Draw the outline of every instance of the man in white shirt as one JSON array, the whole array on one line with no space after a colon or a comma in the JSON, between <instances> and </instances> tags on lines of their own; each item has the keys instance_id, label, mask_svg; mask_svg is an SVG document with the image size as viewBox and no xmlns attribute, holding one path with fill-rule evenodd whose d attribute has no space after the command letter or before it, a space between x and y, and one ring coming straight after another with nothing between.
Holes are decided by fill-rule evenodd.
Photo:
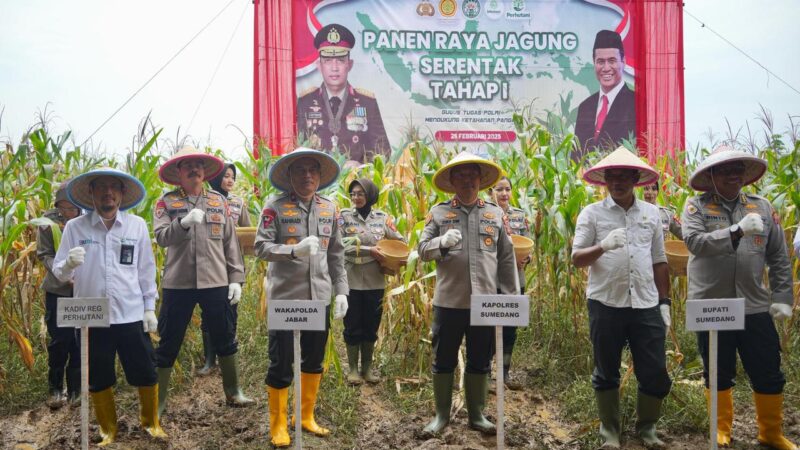
<instances>
[{"instance_id":1,"label":"man in white shirt","mask_svg":"<svg viewBox=\"0 0 800 450\"><path fill-rule=\"evenodd\" d=\"M639 384L636 432L647 447L664 447L657 435L655 426L660 416L662 399L670 392L671 383L666 369L665 346L666 329L670 326L669 276L658 209L655 205L636 199L633 194L633 186L649 184L657 180L658 174L625 148L620 147L584 174L586 182L606 186L609 194L605 199L587 206L578 215L572 253L573 263L578 267L589 267L587 293L591 336L595 366L591 381L597 397L603 448L620 448L619 396L620 366L623 347L628 344L634 361L634 370Z\"/></svg>"},{"instance_id":2,"label":"man in white shirt","mask_svg":"<svg viewBox=\"0 0 800 450\"><path fill-rule=\"evenodd\" d=\"M135 178L116 169L103 168L90 171L73 179L66 188L71 202L91 212L68 222L64 230L61 243L53 264L53 274L61 280L74 282L74 297L109 297L111 328L92 328L89 337L89 387L102 438L101 447L116 441L117 423L113 387L116 383L115 357L118 353L128 384L138 387L140 402L140 419L142 427L153 437L166 438L166 433L161 429L157 412L158 388L151 341L146 333L156 331L157 323L154 311L157 294L155 277L156 271L150 236L145 222L140 217L123 212L141 202L145 193L143 185Z\"/></svg>"}]
</instances>

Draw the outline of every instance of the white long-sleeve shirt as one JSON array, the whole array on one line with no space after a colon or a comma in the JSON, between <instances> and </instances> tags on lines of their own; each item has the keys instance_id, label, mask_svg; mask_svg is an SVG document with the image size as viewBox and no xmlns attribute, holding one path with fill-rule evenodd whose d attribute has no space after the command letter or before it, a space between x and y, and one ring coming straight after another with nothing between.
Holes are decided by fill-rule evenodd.
<instances>
[{"instance_id":1,"label":"white long-sleeve shirt","mask_svg":"<svg viewBox=\"0 0 800 450\"><path fill-rule=\"evenodd\" d=\"M155 303L157 296L155 263L150 236L145 221L140 217L123 212L118 212L115 222L109 231L106 227L98 213L94 211L68 222L64 230L61 243L53 264L53 274L63 281L74 280L74 297L108 297L111 311L110 324L120 324L141 321L146 310L155 310ZM69 270L65 265L69 250L78 246L83 247L86 251L84 264Z\"/></svg>"}]
</instances>

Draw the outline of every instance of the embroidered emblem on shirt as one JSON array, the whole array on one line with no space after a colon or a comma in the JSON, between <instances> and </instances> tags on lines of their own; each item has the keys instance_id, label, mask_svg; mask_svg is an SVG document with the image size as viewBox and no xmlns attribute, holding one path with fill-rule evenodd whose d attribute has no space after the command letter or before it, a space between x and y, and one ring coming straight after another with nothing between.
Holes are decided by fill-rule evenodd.
<instances>
[{"instance_id":1,"label":"embroidered emblem on shirt","mask_svg":"<svg viewBox=\"0 0 800 450\"><path fill-rule=\"evenodd\" d=\"M218 224L212 224L211 227L211 233L212 237L220 237L222 234L222 225Z\"/></svg>"},{"instance_id":2,"label":"embroidered emblem on shirt","mask_svg":"<svg viewBox=\"0 0 800 450\"><path fill-rule=\"evenodd\" d=\"M320 217L330 217L334 214L330 211L321 211L320 213Z\"/></svg>"},{"instance_id":3,"label":"embroidered emblem on shirt","mask_svg":"<svg viewBox=\"0 0 800 450\"><path fill-rule=\"evenodd\" d=\"M483 214L483 217L487 219L494 219L496 215L490 212L487 212Z\"/></svg>"},{"instance_id":4,"label":"embroidered emblem on shirt","mask_svg":"<svg viewBox=\"0 0 800 450\"><path fill-rule=\"evenodd\" d=\"M181 208L186 204L183 202L178 201L171 204L171 207L174 208Z\"/></svg>"},{"instance_id":5,"label":"embroidered emblem on shirt","mask_svg":"<svg viewBox=\"0 0 800 450\"><path fill-rule=\"evenodd\" d=\"M697 213L698 210L697 209L694 205L690 204L687 207L687 211L689 214L693 214Z\"/></svg>"},{"instance_id":6,"label":"embroidered emblem on shirt","mask_svg":"<svg viewBox=\"0 0 800 450\"><path fill-rule=\"evenodd\" d=\"M484 240L484 244L487 246L488 246L492 245L493 241L494 240L490 237L486 237Z\"/></svg>"},{"instance_id":7,"label":"embroidered emblem on shirt","mask_svg":"<svg viewBox=\"0 0 800 450\"><path fill-rule=\"evenodd\" d=\"M214 200L210 200L207 202L208 206L216 207L221 206L221 203L218 201Z\"/></svg>"},{"instance_id":8,"label":"embroidered emblem on shirt","mask_svg":"<svg viewBox=\"0 0 800 450\"><path fill-rule=\"evenodd\" d=\"M275 218L277 214L275 210L270 208L265 208L262 212L262 223L264 228L268 227L272 222Z\"/></svg>"},{"instance_id":9,"label":"embroidered emblem on shirt","mask_svg":"<svg viewBox=\"0 0 800 450\"><path fill-rule=\"evenodd\" d=\"M448 212L445 216L446 219L452 219L457 217L457 213L453 212Z\"/></svg>"},{"instance_id":10,"label":"embroidered emblem on shirt","mask_svg":"<svg viewBox=\"0 0 800 450\"><path fill-rule=\"evenodd\" d=\"M156 207L155 214L157 218L161 218L163 215L166 209L166 202L163 200L159 200L156 205Z\"/></svg>"},{"instance_id":11,"label":"embroidered emblem on shirt","mask_svg":"<svg viewBox=\"0 0 800 450\"><path fill-rule=\"evenodd\" d=\"M294 237L290 237L286 239L285 244L290 245L292 245L297 244L298 240Z\"/></svg>"},{"instance_id":12,"label":"embroidered emblem on shirt","mask_svg":"<svg viewBox=\"0 0 800 450\"><path fill-rule=\"evenodd\" d=\"M294 226L289 226L287 229L288 232L291 233L295 233L296 231L296 227Z\"/></svg>"},{"instance_id":13,"label":"embroidered emblem on shirt","mask_svg":"<svg viewBox=\"0 0 800 450\"><path fill-rule=\"evenodd\" d=\"M299 215L299 212L296 210L285 210L287 211L283 211L283 215L287 216L288 217L293 217Z\"/></svg>"}]
</instances>

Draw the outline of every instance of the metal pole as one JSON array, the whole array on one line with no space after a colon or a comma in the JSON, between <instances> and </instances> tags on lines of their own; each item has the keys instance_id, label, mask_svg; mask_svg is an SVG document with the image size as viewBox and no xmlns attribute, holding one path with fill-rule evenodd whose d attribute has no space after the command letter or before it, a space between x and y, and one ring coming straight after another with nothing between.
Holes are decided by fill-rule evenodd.
<instances>
[{"instance_id":1,"label":"metal pole","mask_svg":"<svg viewBox=\"0 0 800 450\"><path fill-rule=\"evenodd\" d=\"M710 413L709 417L710 427L710 450L717 450L717 426L718 404L718 395L717 390L718 384L717 380L718 364L718 331L712 329L709 333L709 380L710 402Z\"/></svg>"},{"instance_id":2,"label":"metal pole","mask_svg":"<svg viewBox=\"0 0 800 450\"><path fill-rule=\"evenodd\" d=\"M503 345L502 326L495 326L496 355L496 397L497 421L496 425L497 449L502 450L504 447L504 384Z\"/></svg>"},{"instance_id":3,"label":"metal pole","mask_svg":"<svg viewBox=\"0 0 800 450\"><path fill-rule=\"evenodd\" d=\"M294 407L295 425L295 448L299 450L302 449L302 428L301 419L302 415L301 404L301 379L300 375L301 371L301 351L300 340L301 334L300 330L293 330L294 363L293 361L294 371L294 391L295 403Z\"/></svg>"},{"instance_id":4,"label":"metal pole","mask_svg":"<svg viewBox=\"0 0 800 450\"><path fill-rule=\"evenodd\" d=\"M88 350L88 339L89 327L80 327L81 347L80 349L81 363L81 446L82 450L88 450L89 446L89 413L88 394L89 384L88 380L89 374L89 366L88 361L89 357Z\"/></svg>"}]
</instances>

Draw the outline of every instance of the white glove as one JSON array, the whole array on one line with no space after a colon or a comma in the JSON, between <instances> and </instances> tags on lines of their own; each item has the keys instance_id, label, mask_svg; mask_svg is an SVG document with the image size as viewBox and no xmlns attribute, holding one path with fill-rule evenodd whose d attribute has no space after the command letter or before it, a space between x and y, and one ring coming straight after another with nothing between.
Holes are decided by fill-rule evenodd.
<instances>
[{"instance_id":1,"label":"white glove","mask_svg":"<svg viewBox=\"0 0 800 450\"><path fill-rule=\"evenodd\" d=\"M450 229L445 232L441 239L440 244L441 248L450 248L456 245L462 240L462 236L460 230L456 229Z\"/></svg>"},{"instance_id":2,"label":"white glove","mask_svg":"<svg viewBox=\"0 0 800 450\"><path fill-rule=\"evenodd\" d=\"M336 295L334 302L334 319L342 319L346 314L348 309L348 305L347 296L339 294L341 295Z\"/></svg>"},{"instance_id":3,"label":"white glove","mask_svg":"<svg viewBox=\"0 0 800 450\"><path fill-rule=\"evenodd\" d=\"M195 208L190 211L182 218L180 222L181 226L185 228L189 228L193 225L201 223L205 216L205 213L202 209Z\"/></svg>"},{"instance_id":4,"label":"white glove","mask_svg":"<svg viewBox=\"0 0 800 450\"><path fill-rule=\"evenodd\" d=\"M745 237L751 235L755 233L759 233L763 232L763 223L762 219L760 215L756 213L749 213L738 223Z\"/></svg>"},{"instance_id":5,"label":"white glove","mask_svg":"<svg viewBox=\"0 0 800 450\"><path fill-rule=\"evenodd\" d=\"M155 315L155 312L151 310L144 311L143 324L143 329L145 333L155 332L157 331L158 323L157 319Z\"/></svg>"},{"instance_id":6,"label":"white glove","mask_svg":"<svg viewBox=\"0 0 800 450\"><path fill-rule=\"evenodd\" d=\"M769 311L774 320L785 320L791 318L792 314L792 306L786 304L778 303L774 303L770 306Z\"/></svg>"},{"instance_id":7,"label":"white glove","mask_svg":"<svg viewBox=\"0 0 800 450\"><path fill-rule=\"evenodd\" d=\"M78 247L74 247L69 250L68 253L65 264L65 268L69 270L73 269L83 264L85 259L85 249L79 246Z\"/></svg>"},{"instance_id":8,"label":"white glove","mask_svg":"<svg viewBox=\"0 0 800 450\"><path fill-rule=\"evenodd\" d=\"M626 228L619 228L614 230L613 230L601 241L600 245L604 252L616 249L625 246L626 242Z\"/></svg>"},{"instance_id":9,"label":"white glove","mask_svg":"<svg viewBox=\"0 0 800 450\"><path fill-rule=\"evenodd\" d=\"M662 318L663 321L666 328L669 328L671 325L671 318L670 305L666 304L661 304L659 307Z\"/></svg>"},{"instance_id":10,"label":"white glove","mask_svg":"<svg viewBox=\"0 0 800 450\"><path fill-rule=\"evenodd\" d=\"M240 301L242 292L241 283L229 283L228 297L231 305L236 305Z\"/></svg>"},{"instance_id":11,"label":"white glove","mask_svg":"<svg viewBox=\"0 0 800 450\"><path fill-rule=\"evenodd\" d=\"M311 255L317 255L319 248L319 240L317 236L309 236L301 240L298 244L294 244L293 251L295 257L305 257Z\"/></svg>"}]
</instances>

